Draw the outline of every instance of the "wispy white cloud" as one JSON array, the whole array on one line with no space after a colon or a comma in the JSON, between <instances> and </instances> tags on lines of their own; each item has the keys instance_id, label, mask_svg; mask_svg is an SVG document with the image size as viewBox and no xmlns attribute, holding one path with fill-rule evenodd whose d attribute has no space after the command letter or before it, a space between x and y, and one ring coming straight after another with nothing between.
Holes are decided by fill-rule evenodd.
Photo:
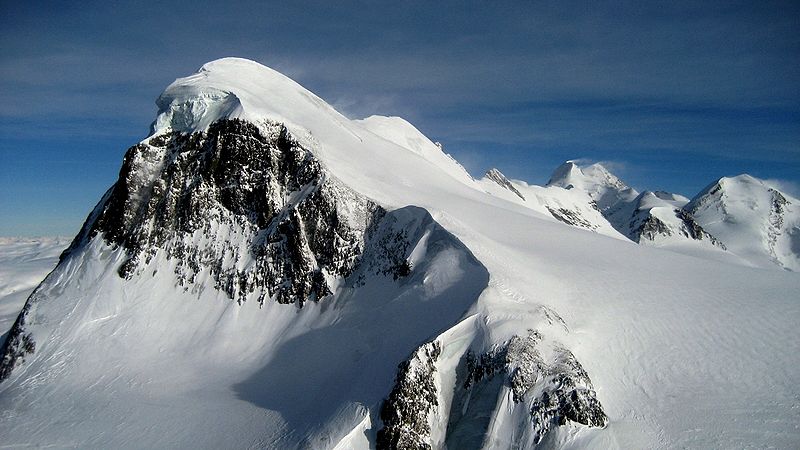
<instances>
[{"instance_id":1,"label":"wispy white cloud","mask_svg":"<svg viewBox=\"0 0 800 450\"><path fill-rule=\"evenodd\" d=\"M767 184L775 188L784 193L796 198L800 199L800 183L793 181L786 180L782 179L776 179L773 178L764 180L766 184Z\"/></svg>"}]
</instances>

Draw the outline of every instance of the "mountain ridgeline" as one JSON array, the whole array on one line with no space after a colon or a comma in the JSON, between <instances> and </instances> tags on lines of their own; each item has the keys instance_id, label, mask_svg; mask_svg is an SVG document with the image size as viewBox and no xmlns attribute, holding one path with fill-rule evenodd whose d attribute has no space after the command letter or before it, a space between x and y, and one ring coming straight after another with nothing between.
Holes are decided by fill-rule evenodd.
<instances>
[{"instance_id":1,"label":"mountain ridgeline","mask_svg":"<svg viewBox=\"0 0 800 450\"><path fill-rule=\"evenodd\" d=\"M556 169L545 187L532 186L520 181L510 181L497 169L490 170L482 181L491 193L498 191L490 185L495 184L517 196L515 201L550 215L556 220L581 228L597 231L610 226L620 235L636 243L657 246L681 252L723 252L745 264L766 268L778 267L794 271L800 270L800 211L797 200L762 181L747 175L721 179L702 191L691 200L680 195L661 191L647 191L640 193L628 186L599 163L583 166L569 160Z\"/></svg>"}]
</instances>

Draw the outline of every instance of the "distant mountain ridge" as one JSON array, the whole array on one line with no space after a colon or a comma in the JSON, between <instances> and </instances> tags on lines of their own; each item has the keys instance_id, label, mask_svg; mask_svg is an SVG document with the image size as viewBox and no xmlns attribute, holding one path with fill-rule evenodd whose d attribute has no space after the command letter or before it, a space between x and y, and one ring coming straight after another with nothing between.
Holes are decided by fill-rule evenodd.
<instances>
[{"instance_id":1,"label":"distant mountain ridge","mask_svg":"<svg viewBox=\"0 0 800 450\"><path fill-rule=\"evenodd\" d=\"M723 178L711 184L691 200L681 195L660 191L647 191L639 193L598 163L582 166L574 161L568 161L556 168L542 192L550 192L550 204L563 195L556 188L585 194L590 200L579 206L546 206L547 211L557 220L577 227L595 230L607 224L633 242L683 251L697 249L728 251L750 264L765 268L773 266L795 271L800 270L800 216L797 212L799 201L762 181L746 174L730 178ZM523 203L527 201L519 191L531 188L523 182L509 180L497 169L490 169L485 179L516 194ZM585 213L587 204L601 212L602 218Z\"/></svg>"}]
</instances>

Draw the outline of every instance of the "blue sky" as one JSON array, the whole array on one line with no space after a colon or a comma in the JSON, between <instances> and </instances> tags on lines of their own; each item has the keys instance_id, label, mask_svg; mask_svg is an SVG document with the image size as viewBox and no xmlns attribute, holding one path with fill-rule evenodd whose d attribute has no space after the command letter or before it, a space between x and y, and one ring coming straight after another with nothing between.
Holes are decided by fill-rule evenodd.
<instances>
[{"instance_id":1,"label":"blue sky","mask_svg":"<svg viewBox=\"0 0 800 450\"><path fill-rule=\"evenodd\" d=\"M154 99L173 79L190 74L207 61L226 56L247 57L286 73L352 118L376 114L404 116L434 140L438 140L476 176L495 166L513 178L544 184L554 168L568 158L607 162L628 183L639 189L662 189L691 196L718 177L743 173L775 180L796 196L800 179L800 2L568 2L231 2L223 6L210 2L2 2L0 14L0 235L73 235L104 191L113 183L126 148L144 138L155 115Z\"/></svg>"}]
</instances>

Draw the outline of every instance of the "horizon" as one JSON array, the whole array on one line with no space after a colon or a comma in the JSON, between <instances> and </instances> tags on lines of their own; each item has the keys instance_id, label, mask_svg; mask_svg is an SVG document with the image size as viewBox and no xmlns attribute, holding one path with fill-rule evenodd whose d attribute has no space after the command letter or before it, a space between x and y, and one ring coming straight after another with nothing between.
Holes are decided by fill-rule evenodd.
<instances>
[{"instance_id":1,"label":"horizon","mask_svg":"<svg viewBox=\"0 0 800 450\"><path fill-rule=\"evenodd\" d=\"M510 178L542 186L558 165L570 159L601 163L634 189L673 192L690 198L721 177L747 173L797 197L800 176L800 6L792 2L714 2L697 5L686 1L657 6L628 3L606 8L575 3L509 5L411 4L370 7L309 2L302 5L263 5L244 1L240 9L217 11L210 19L203 8L187 8L177 1L183 20L166 23L132 5L6 4L0 35L5 50L0 59L0 87L6 99L0 111L0 236L73 236L104 192L115 183L125 150L144 138L155 115L154 100L173 79L190 75L204 63L228 55L248 58L284 73L352 119L376 114L403 117L451 154L477 179L494 167Z\"/></svg>"}]
</instances>

